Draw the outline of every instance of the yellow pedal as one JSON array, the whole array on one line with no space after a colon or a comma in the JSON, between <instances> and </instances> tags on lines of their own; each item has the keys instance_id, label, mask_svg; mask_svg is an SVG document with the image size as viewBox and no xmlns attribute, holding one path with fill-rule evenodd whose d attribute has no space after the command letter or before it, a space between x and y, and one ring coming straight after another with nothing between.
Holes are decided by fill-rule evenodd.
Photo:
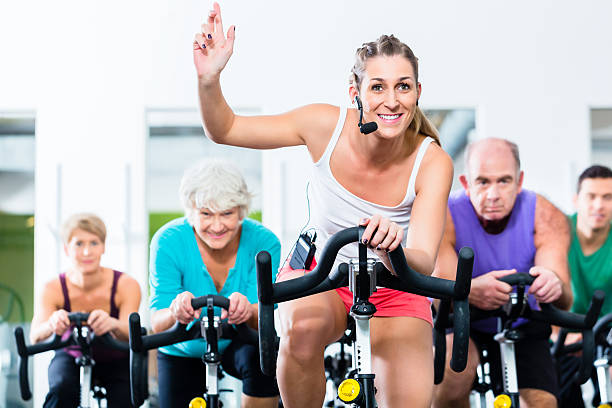
<instances>
[{"instance_id":1,"label":"yellow pedal","mask_svg":"<svg viewBox=\"0 0 612 408\"><path fill-rule=\"evenodd\" d=\"M206 408L206 402L203 398L199 397L196 397L191 400L189 404L189 408Z\"/></svg>"},{"instance_id":2,"label":"yellow pedal","mask_svg":"<svg viewBox=\"0 0 612 408\"><path fill-rule=\"evenodd\" d=\"M338 390L338 396L342 402L349 403L355 401L359 396L361 392L361 388L359 382L353 379L346 379L339 385Z\"/></svg>"},{"instance_id":3,"label":"yellow pedal","mask_svg":"<svg viewBox=\"0 0 612 408\"><path fill-rule=\"evenodd\" d=\"M511 399L508 395L502 394L500 394L495 398L494 403L494 408L508 408L512 406Z\"/></svg>"}]
</instances>

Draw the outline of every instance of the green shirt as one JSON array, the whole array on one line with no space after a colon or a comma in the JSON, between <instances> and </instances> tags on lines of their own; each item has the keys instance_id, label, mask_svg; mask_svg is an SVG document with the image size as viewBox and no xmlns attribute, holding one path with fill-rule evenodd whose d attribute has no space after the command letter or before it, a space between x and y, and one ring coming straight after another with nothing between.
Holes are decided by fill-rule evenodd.
<instances>
[{"instance_id":1,"label":"green shirt","mask_svg":"<svg viewBox=\"0 0 612 408\"><path fill-rule=\"evenodd\" d=\"M606 297L601 312L601 316L612 312L612 232L607 238L603 245L594 253L588 256L584 255L578 239L576 229L577 213L569 217L571 228L571 243L568 256L574 301L571 311L578 313L586 313L595 290L599 289L605 291Z\"/></svg>"}]
</instances>

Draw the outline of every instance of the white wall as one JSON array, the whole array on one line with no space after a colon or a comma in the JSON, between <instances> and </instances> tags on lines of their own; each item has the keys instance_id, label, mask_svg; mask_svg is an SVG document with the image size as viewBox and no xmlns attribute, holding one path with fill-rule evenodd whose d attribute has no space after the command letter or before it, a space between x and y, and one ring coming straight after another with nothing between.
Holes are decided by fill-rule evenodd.
<instances>
[{"instance_id":1,"label":"white wall","mask_svg":"<svg viewBox=\"0 0 612 408\"><path fill-rule=\"evenodd\" d=\"M236 24L236 50L222 78L225 95L232 106L260 107L264 113L273 113L311 102L347 103L347 79L354 51L361 43L392 32L411 46L421 61L422 103L423 108L476 107L480 135L508 138L519 143L526 172L526 186L539 190L567 211L576 174L590 162L589 107L612 107L612 27L609 23L612 3L605 1L533 1L493 2L484 0L407 2L403 1L280 1L256 2L244 0L222 3L226 25ZM105 264L130 272L146 287L145 145L146 141L145 108L193 108L196 104L195 78L191 55L191 41L211 4L204 0L62 1L26 0L0 3L0 110L28 110L36 112L36 290L57 272L60 256L54 235L58 220L77 210L96 211L107 221L110 233ZM303 178L290 186L308 160L304 151L271 151L264 156L264 218L287 241L295 238L291 232L305 223ZM44 366L36 368L38 397L44 390Z\"/></svg>"}]
</instances>

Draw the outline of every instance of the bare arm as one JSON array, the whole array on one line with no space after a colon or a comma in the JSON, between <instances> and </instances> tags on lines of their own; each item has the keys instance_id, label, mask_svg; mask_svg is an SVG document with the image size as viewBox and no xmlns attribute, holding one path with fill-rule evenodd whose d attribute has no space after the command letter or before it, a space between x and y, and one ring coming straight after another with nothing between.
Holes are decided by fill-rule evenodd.
<instances>
[{"instance_id":1,"label":"bare arm","mask_svg":"<svg viewBox=\"0 0 612 408\"><path fill-rule=\"evenodd\" d=\"M421 274L431 275L434 269L440 245L445 229L445 219L447 215L447 204L453 176L453 166L451 158L438 145L431 144L428 149L418 173L415 184L416 197L413 204L409 228L407 232L406 248L404 250L409 265ZM455 266L457 259L455 254Z\"/></svg>"},{"instance_id":2,"label":"bare arm","mask_svg":"<svg viewBox=\"0 0 612 408\"><path fill-rule=\"evenodd\" d=\"M537 277L529 292L534 294L539 301L548 302L553 301L556 306L567 310L573 302L573 296L571 291L569 269L567 257L570 243L570 230L566 216L549 201L538 194L536 204L534 242L536 249L534 265L530 273ZM551 275L548 280L541 278L542 282L537 282L540 277L546 278L546 274Z\"/></svg>"},{"instance_id":3,"label":"bare arm","mask_svg":"<svg viewBox=\"0 0 612 408\"><path fill-rule=\"evenodd\" d=\"M63 298L61 295L61 288L58 279L45 283L42 294L37 299L35 306L34 314L30 330L30 341L33 345L46 339L54 333L61 334L70 326L67 312L62 309Z\"/></svg>"},{"instance_id":4,"label":"bare arm","mask_svg":"<svg viewBox=\"0 0 612 408\"><path fill-rule=\"evenodd\" d=\"M440 278L451 280L456 280L456 269L458 258L455 248L456 239L453 219L447 207L444 231L434 269L433 276Z\"/></svg>"},{"instance_id":5,"label":"bare arm","mask_svg":"<svg viewBox=\"0 0 612 408\"><path fill-rule=\"evenodd\" d=\"M129 339L129 318L130 314L138 311L140 305L141 297L140 285L138 283L135 279L125 274L123 274L118 282L118 290L115 299L118 301L117 306L120 310L118 320L117 318L114 327L110 332L118 339L126 341Z\"/></svg>"},{"instance_id":6,"label":"bare arm","mask_svg":"<svg viewBox=\"0 0 612 408\"><path fill-rule=\"evenodd\" d=\"M432 144L425 155L416 178L415 187L416 197L413 204L404 252L408 265L423 275L432 275L436 258L443 232L446 209L453 171L452 161L448 155L436 145ZM387 268L391 270L391 265L387 255L387 251L393 251L401 244L404 236L404 230L398 224L379 214L375 214L369 218L362 219L360 225L366 226L362 236L364 242L372 248Z\"/></svg>"},{"instance_id":7,"label":"bare arm","mask_svg":"<svg viewBox=\"0 0 612 408\"><path fill-rule=\"evenodd\" d=\"M312 154L320 143L326 146L326 141L317 142L317 136L322 134L331 135L335 121L329 127L325 118L334 109L329 105L312 105L303 107L284 114L272 116L239 116L234 114L223 95L220 83L220 75L232 55L235 38L235 30L233 25L225 34L219 5L214 3L214 8L201 28L201 32L196 34L193 45L193 54L198 80L198 85L200 112L207 135L217 143L260 149L270 149L288 146L307 145ZM325 128L321 134L321 126Z\"/></svg>"}]
</instances>

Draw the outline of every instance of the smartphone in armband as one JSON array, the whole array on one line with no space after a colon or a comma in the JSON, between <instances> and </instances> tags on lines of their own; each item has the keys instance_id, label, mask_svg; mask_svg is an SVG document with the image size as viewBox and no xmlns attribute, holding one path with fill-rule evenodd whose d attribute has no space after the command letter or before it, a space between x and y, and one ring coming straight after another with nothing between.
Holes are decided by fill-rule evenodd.
<instances>
[{"instance_id":1,"label":"smartphone in armband","mask_svg":"<svg viewBox=\"0 0 612 408\"><path fill-rule=\"evenodd\" d=\"M295 270L300 269L309 270L313 260L316 249L315 245L313 241L310 236L305 233L300 235L297 241L291 258L290 263L291 268Z\"/></svg>"}]
</instances>

